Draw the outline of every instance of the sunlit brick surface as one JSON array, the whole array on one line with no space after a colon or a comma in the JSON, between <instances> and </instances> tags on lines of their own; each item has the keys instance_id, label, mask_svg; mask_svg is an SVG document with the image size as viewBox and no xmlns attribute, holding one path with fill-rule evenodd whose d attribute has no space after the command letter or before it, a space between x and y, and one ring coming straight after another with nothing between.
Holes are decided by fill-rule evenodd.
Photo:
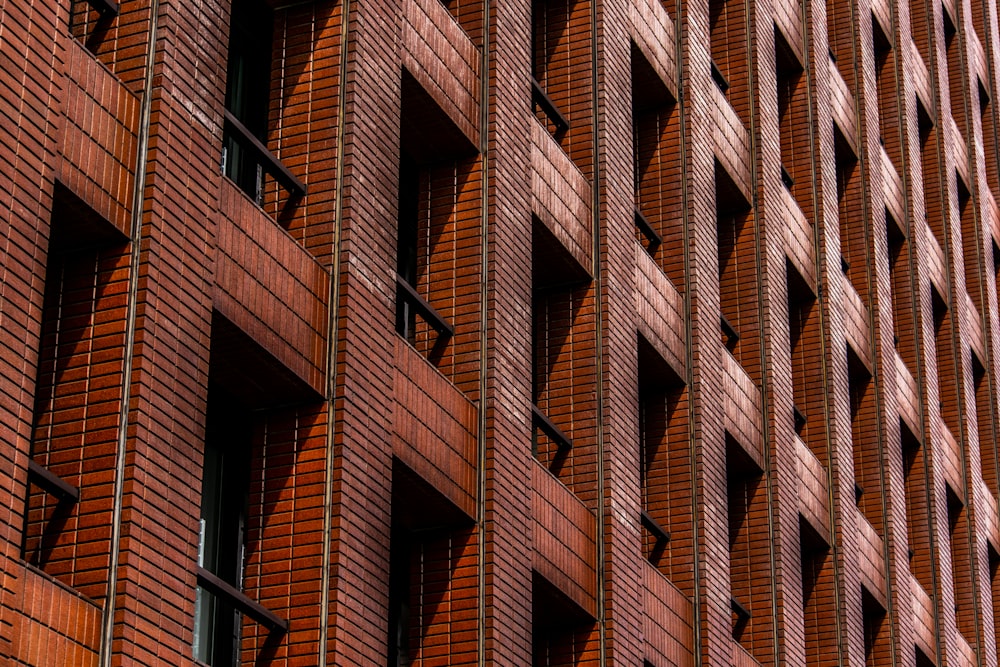
<instances>
[{"instance_id":1,"label":"sunlit brick surface","mask_svg":"<svg viewBox=\"0 0 1000 667\"><path fill-rule=\"evenodd\" d=\"M0 0L0 573L0 663L35 665L697 665L997 666L1000 634L1000 207L1000 42L996 0L309 0L289 3L269 0Z\"/></svg>"}]
</instances>

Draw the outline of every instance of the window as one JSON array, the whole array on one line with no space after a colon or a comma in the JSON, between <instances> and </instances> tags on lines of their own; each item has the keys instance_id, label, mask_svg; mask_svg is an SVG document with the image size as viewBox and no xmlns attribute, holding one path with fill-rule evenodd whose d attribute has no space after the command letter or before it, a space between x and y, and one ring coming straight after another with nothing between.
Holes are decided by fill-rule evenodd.
<instances>
[{"instance_id":1,"label":"window","mask_svg":"<svg viewBox=\"0 0 1000 667\"><path fill-rule=\"evenodd\" d=\"M722 165L715 161L717 254L718 258L722 343L756 382L760 381L760 368L757 329L757 299L756 236L752 209Z\"/></svg>"},{"instance_id":2,"label":"window","mask_svg":"<svg viewBox=\"0 0 1000 667\"><path fill-rule=\"evenodd\" d=\"M968 640L975 641L977 634L976 628L977 620L976 601L974 593L975 588L975 572L973 568L972 547L970 540L970 528L964 500L950 486L946 486L946 497L948 516L949 542L952 582L954 597L955 620L960 633Z\"/></svg>"},{"instance_id":3,"label":"window","mask_svg":"<svg viewBox=\"0 0 1000 667\"><path fill-rule=\"evenodd\" d=\"M594 290L590 277L543 222L534 217L532 244L533 253L532 346L532 421L534 428L533 453L537 460L583 499L595 491L595 422L591 419L596 372L592 354L595 338L593 306Z\"/></svg>"},{"instance_id":4,"label":"window","mask_svg":"<svg viewBox=\"0 0 1000 667\"><path fill-rule=\"evenodd\" d=\"M631 47L631 83L632 105L633 159L635 206L634 215L637 239L678 289L683 290L686 279L683 262L676 259L683 256L684 232L681 207L676 204L681 200L684 181L681 151L676 148L680 143L680 117L675 100L660 76L634 42Z\"/></svg>"},{"instance_id":5,"label":"window","mask_svg":"<svg viewBox=\"0 0 1000 667\"><path fill-rule=\"evenodd\" d=\"M836 610L835 597L833 593L833 575L829 546L826 540L800 515L799 519L804 631L804 639L806 654L806 664L814 665L821 664L821 656L827 651L834 649L838 634L828 630L835 624Z\"/></svg>"},{"instance_id":6,"label":"window","mask_svg":"<svg viewBox=\"0 0 1000 667\"><path fill-rule=\"evenodd\" d=\"M881 448L877 432L878 415L874 397L871 372L852 347L847 345L847 361L855 487L855 501L867 521L881 534L883 519L882 511Z\"/></svg>"},{"instance_id":7,"label":"window","mask_svg":"<svg viewBox=\"0 0 1000 667\"><path fill-rule=\"evenodd\" d=\"M210 398L204 455L198 567L238 590L242 589L242 581L249 473L249 448L250 436L239 410L233 406L222 406L217 390ZM204 587L199 587L196 599L194 653L197 659L211 665L228 665L238 663L241 614L225 601L207 593Z\"/></svg>"},{"instance_id":8,"label":"window","mask_svg":"<svg viewBox=\"0 0 1000 667\"><path fill-rule=\"evenodd\" d=\"M865 216L861 178L861 167L854 150L838 125L834 123L833 129L835 149L836 185L838 208L838 223L841 249L841 269L864 303L868 306L867 247L867 223Z\"/></svg>"},{"instance_id":9,"label":"window","mask_svg":"<svg viewBox=\"0 0 1000 667\"><path fill-rule=\"evenodd\" d=\"M899 148L899 131L898 112L896 104L895 57L892 48L892 42L873 13L871 22L872 28L875 64L879 128L879 138L881 143L886 146L891 155L897 155Z\"/></svg>"},{"instance_id":10,"label":"window","mask_svg":"<svg viewBox=\"0 0 1000 667\"><path fill-rule=\"evenodd\" d=\"M222 171L259 205L264 203L267 175L271 176L296 198L303 196L306 190L304 184L285 167L267 148L270 104L272 35L274 23L272 10L264 0L234 0L232 7L225 107L225 128L222 159Z\"/></svg>"},{"instance_id":11,"label":"window","mask_svg":"<svg viewBox=\"0 0 1000 667\"><path fill-rule=\"evenodd\" d=\"M903 466L906 506L906 519L909 569L924 590L934 590L930 540L930 516L927 501L927 463L924 458L925 454L920 441L904 422L900 419L900 450Z\"/></svg>"},{"instance_id":12,"label":"window","mask_svg":"<svg viewBox=\"0 0 1000 667\"><path fill-rule=\"evenodd\" d=\"M657 173L673 161L665 155L668 151L667 144L675 102L659 75L636 45L631 43L631 74L634 184L636 203L634 216L638 240L651 256L655 256L663 241L661 231L665 231L668 216L663 215L661 201L666 195L658 185L661 175Z\"/></svg>"},{"instance_id":13,"label":"window","mask_svg":"<svg viewBox=\"0 0 1000 667\"><path fill-rule=\"evenodd\" d=\"M965 96L966 80L965 76L966 70L962 50L962 46L955 23L946 8L942 5L942 13L944 28L947 72L951 114L963 136L963 141L968 134L970 125L969 114Z\"/></svg>"},{"instance_id":14,"label":"window","mask_svg":"<svg viewBox=\"0 0 1000 667\"><path fill-rule=\"evenodd\" d=\"M229 55L227 71L226 109L248 134L264 143L267 139L267 130L271 59L271 42L273 23L270 8L261 0L234 0L232 8ZM227 133L223 152L224 173L260 204L263 194L263 171L246 145L247 138L239 136L244 133L238 130Z\"/></svg>"},{"instance_id":15,"label":"window","mask_svg":"<svg viewBox=\"0 0 1000 667\"><path fill-rule=\"evenodd\" d=\"M739 100L740 107L737 111L743 119L747 110L742 93L746 92L749 72L746 45L747 5L743 0L711 0L709 4L709 30L711 54L711 76L717 87L732 100Z\"/></svg>"},{"instance_id":16,"label":"window","mask_svg":"<svg viewBox=\"0 0 1000 667\"><path fill-rule=\"evenodd\" d=\"M908 369L916 367L916 328L914 324L914 313L911 290L910 251L907 238L902 229L889 211L885 209L886 234L891 281L890 285L893 309L894 344Z\"/></svg>"},{"instance_id":17,"label":"window","mask_svg":"<svg viewBox=\"0 0 1000 667\"><path fill-rule=\"evenodd\" d=\"M583 19L591 10L591 0L532 0L532 101L536 116L585 176L589 178L593 177L594 155L592 131L593 109L591 36L588 30L580 28L585 24Z\"/></svg>"},{"instance_id":18,"label":"window","mask_svg":"<svg viewBox=\"0 0 1000 667\"><path fill-rule=\"evenodd\" d=\"M204 453L197 578L198 582L195 605L193 653L197 660L216 667L239 664L243 619L244 615L265 626L272 632L284 633L288 623L242 593L244 569L253 422L249 410L216 385L210 385Z\"/></svg>"},{"instance_id":19,"label":"window","mask_svg":"<svg viewBox=\"0 0 1000 667\"><path fill-rule=\"evenodd\" d=\"M822 461L826 456L825 436L821 427L811 430L806 422L810 414L819 414L822 410L823 393L810 390L810 377L818 371L816 360L809 350L817 343L820 336L815 305L816 297L808 283L790 263L786 260L789 318L789 335L794 396L793 415L795 430Z\"/></svg>"},{"instance_id":20,"label":"window","mask_svg":"<svg viewBox=\"0 0 1000 667\"><path fill-rule=\"evenodd\" d=\"M127 310L128 247L120 233L70 191L57 183L54 190L50 240L45 270L44 296L40 316L40 334L25 508L22 557L28 563L100 605L106 598L111 544L114 477L125 345L124 326Z\"/></svg>"},{"instance_id":21,"label":"window","mask_svg":"<svg viewBox=\"0 0 1000 667\"><path fill-rule=\"evenodd\" d=\"M643 552L647 560L669 577L672 573L673 559L670 547L672 529L684 537L691 518L686 511L671 505L671 498L680 495L690 482L681 471L688 469L687 408L683 381L649 342L640 334L638 338L638 387L639 471L641 495L640 522L643 528Z\"/></svg>"},{"instance_id":22,"label":"window","mask_svg":"<svg viewBox=\"0 0 1000 667\"><path fill-rule=\"evenodd\" d=\"M890 664L891 654L885 640L885 635L882 631L886 615L886 611L882 604L862 585L861 595L862 603L862 616L864 631L865 665L870 666Z\"/></svg>"},{"instance_id":23,"label":"window","mask_svg":"<svg viewBox=\"0 0 1000 667\"><path fill-rule=\"evenodd\" d=\"M798 86L802 79L803 69L794 51L779 28L775 25L774 29L775 41L775 63L779 134L781 155L780 177L784 186L791 192L795 191L796 176L801 176L807 173L808 157L803 155L803 128L807 127L807 117L808 102L805 98L804 87ZM805 183L807 178L798 178Z\"/></svg>"},{"instance_id":24,"label":"window","mask_svg":"<svg viewBox=\"0 0 1000 667\"><path fill-rule=\"evenodd\" d=\"M961 379L958 375L953 353L954 335L952 317L949 311L949 305L943 297L932 284L932 310L935 336L935 353L937 364L937 378L939 407L943 421L953 435L961 433L961 417L959 406L958 394L962 386Z\"/></svg>"}]
</instances>

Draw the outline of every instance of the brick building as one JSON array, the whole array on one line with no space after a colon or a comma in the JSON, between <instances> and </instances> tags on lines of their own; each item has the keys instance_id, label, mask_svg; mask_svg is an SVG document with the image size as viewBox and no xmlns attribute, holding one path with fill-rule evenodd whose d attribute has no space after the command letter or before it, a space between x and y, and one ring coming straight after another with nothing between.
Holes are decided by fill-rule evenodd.
<instances>
[{"instance_id":1,"label":"brick building","mask_svg":"<svg viewBox=\"0 0 1000 667\"><path fill-rule=\"evenodd\" d=\"M46 665L296 665L998 665L1000 533L997 435L1000 428L1000 113L1000 47L996 0L204 0L0 0L0 459L0 663Z\"/></svg>"}]
</instances>

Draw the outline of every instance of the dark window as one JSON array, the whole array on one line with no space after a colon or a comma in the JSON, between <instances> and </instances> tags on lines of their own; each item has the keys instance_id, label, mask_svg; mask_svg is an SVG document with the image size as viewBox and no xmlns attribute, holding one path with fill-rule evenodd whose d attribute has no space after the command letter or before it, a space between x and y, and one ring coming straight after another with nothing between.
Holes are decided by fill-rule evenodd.
<instances>
[{"instance_id":1,"label":"dark window","mask_svg":"<svg viewBox=\"0 0 1000 667\"><path fill-rule=\"evenodd\" d=\"M250 438L245 413L231 405L221 403L216 393L210 396L204 456L198 566L239 591L242 587L250 454ZM230 602L210 593L200 586L197 591L195 617L194 652L196 659L215 666L238 664L241 624L241 614Z\"/></svg>"},{"instance_id":2,"label":"dark window","mask_svg":"<svg viewBox=\"0 0 1000 667\"><path fill-rule=\"evenodd\" d=\"M232 7L227 86L225 103L227 111L243 128L234 127L234 123L228 122L224 143L223 172L259 204L263 197L264 169L256 154L248 145L248 139L241 135L248 134L263 144L267 143L273 23L272 11L263 0L234 0Z\"/></svg>"}]
</instances>

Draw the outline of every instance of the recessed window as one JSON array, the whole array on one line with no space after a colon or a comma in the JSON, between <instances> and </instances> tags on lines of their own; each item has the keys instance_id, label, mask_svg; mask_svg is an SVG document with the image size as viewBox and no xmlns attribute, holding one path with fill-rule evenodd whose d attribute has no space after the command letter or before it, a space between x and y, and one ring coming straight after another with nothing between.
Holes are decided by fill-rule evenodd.
<instances>
[{"instance_id":1,"label":"recessed window","mask_svg":"<svg viewBox=\"0 0 1000 667\"><path fill-rule=\"evenodd\" d=\"M250 438L239 410L221 403L216 393L211 397L205 443L198 562L199 567L239 590L242 586L249 471L249 448ZM194 648L195 658L210 665L231 665L238 663L241 623L241 614L223 599L208 593L204 587L198 587L196 599Z\"/></svg>"}]
</instances>

